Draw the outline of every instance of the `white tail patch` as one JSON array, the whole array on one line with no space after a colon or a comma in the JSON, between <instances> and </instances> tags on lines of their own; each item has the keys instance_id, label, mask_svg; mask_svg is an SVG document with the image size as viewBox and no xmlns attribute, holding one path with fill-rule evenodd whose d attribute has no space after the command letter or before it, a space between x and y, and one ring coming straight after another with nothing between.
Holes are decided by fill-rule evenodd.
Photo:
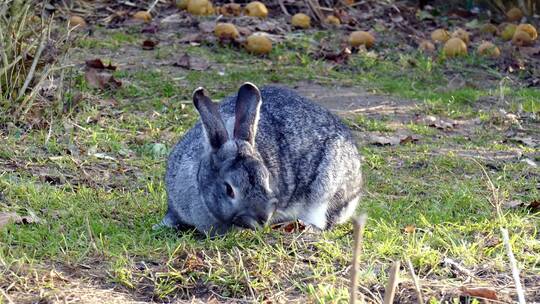
<instances>
[{"instance_id":1,"label":"white tail patch","mask_svg":"<svg viewBox=\"0 0 540 304\"><path fill-rule=\"evenodd\" d=\"M315 206L305 211L300 215L299 219L318 228L322 230L326 228L327 222L327 217L326 212L327 214L328 205L324 203L317 206Z\"/></svg>"},{"instance_id":2,"label":"white tail patch","mask_svg":"<svg viewBox=\"0 0 540 304\"><path fill-rule=\"evenodd\" d=\"M359 200L360 196L357 196L347 203L347 207L346 207L342 210L337 222L339 224L345 223L347 221L351 218L355 211L358 205Z\"/></svg>"}]
</instances>

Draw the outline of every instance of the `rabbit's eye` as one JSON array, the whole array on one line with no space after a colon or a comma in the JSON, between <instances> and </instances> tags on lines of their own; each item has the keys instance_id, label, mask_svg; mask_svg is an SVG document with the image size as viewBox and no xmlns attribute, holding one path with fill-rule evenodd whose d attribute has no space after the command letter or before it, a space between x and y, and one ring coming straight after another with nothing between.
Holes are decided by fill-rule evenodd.
<instances>
[{"instance_id":1,"label":"rabbit's eye","mask_svg":"<svg viewBox=\"0 0 540 304\"><path fill-rule=\"evenodd\" d=\"M230 198L234 198L235 196L234 191L232 187L229 183L225 183L226 188L226 192L227 194Z\"/></svg>"}]
</instances>

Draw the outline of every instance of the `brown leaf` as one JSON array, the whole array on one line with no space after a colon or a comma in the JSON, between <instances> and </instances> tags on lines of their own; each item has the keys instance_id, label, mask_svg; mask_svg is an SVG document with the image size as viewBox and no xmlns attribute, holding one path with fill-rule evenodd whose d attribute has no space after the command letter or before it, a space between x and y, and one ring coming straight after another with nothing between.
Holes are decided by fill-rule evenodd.
<instances>
[{"instance_id":1,"label":"brown leaf","mask_svg":"<svg viewBox=\"0 0 540 304\"><path fill-rule=\"evenodd\" d=\"M237 27L237 28L240 35L243 36L247 37L248 36L252 34L252 32L249 28L240 26Z\"/></svg>"},{"instance_id":2,"label":"brown leaf","mask_svg":"<svg viewBox=\"0 0 540 304\"><path fill-rule=\"evenodd\" d=\"M183 54L178 61L177 61L172 65L192 70L202 71L206 70L210 65L206 60L202 58L189 56L188 54Z\"/></svg>"},{"instance_id":3,"label":"brown leaf","mask_svg":"<svg viewBox=\"0 0 540 304\"><path fill-rule=\"evenodd\" d=\"M459 289L462 291L464 295L472 297L476 297L484 299L493 300L498 300L497 293L494 289L489 288L485 287L467 287L463 286Z\"/></svg>"},{"instance_id":4,"label":"brown leaf","mask_svg":"<svg viewBox=\"0 0 540 304\"><path fill-rule=\"evenodd\" d=\"M220 13L225 16L239 16L241 13L241 5L236 3L227 3L222 6L220 10Z\"/></svg>"},{"instance_id":5,"label":"brown leaf","mask_svg":"<svg viewBox=\"0 0 540 304\"><path fill-rule=\"evenodd\" d=\"M400 144L410 143L418 141L420 137L416 135L405 134L383 135L376 134L370 133L368 136L368 143L375 145L389 145L394 146Z\"/></svg>"},{"instance_id":6,"label":"brown leaf","mask_svg":"<svg viewBox=\"0 0 540 304\"><path fill-rule=\"evenodd\" d=\"M204 40L204 36L202 34L198 33L190 33L192 34L188 34L179 39L179 42L182 43L188 43L192 44L193 43L197 43L197 44L203 41Z\"/></svg>"},{"instance_id":7,"label":"brown leaf","mask_svg":"<svg viewBox=\"0 0 540 304\"><path fill-rule=\"evenodd\" d=\"M515 209L522 208L530 210L533 212L537 212L540 211L540 200L534 200L530 202L525 202L518 200L514 200L510 201L504 202L503 207L506 209Z\"/></svg>"},{"instance_id":8,"label":"brown leaf","mask_svg":"<svg viewBox=\"0 0 540 304\"><path fill-rule=\"evenodd\" d=\"M0 212L0 228L10 223L23 224L40 223L41 221L36 215L31 213L27 216L19 216L17 213L13 212Z\"/></svg>"},{"instance_id":9,"label":"brown leaf","mask_svg":"<svg viewBox=\"0 0 540 304\"><path fill-rule=\"evenodd\" d=\"M294 222L289 222L277 224L272 226L271 228L275 230L279 230L288 233L300 232L305 230L306 226L301 222L297 221L292 221Z\"/></svg>"},{"instance_id":10,"label":"brown leaf","mask_svg":"<svg viewBox=\"0 0 540 304\"><path fill-rule=\"evenodd\" d=\"M535 56L540 55L540 46L536 46L532 47L520 47L519 50L522 54L532 57Z\"/></svg>"},{"instance_id":11,"label":"brown leaf","mask_svg":"<svg viewBox=\"0 0 540 304\"><path fill-rule=\"evenodd\" d=\"M116 70L117 68L118 67L114 66L109 62L109 65L105 66L101 60L99 59L92 59L94 60L89 60L85 61L86 67L101 70L107 69L110 70Z\"/></svg>"},{"instance_id":12,"label":"brown leaf","mask_svg":"<svg viewBox=\"0 0 540 304\"><path fill-rule=\"evenodd\" d=\"M142 44L142 49L145 50L153 50L158 43L159 43L158 41L150 40L144 40Z\"/></svg>"},{"instance_id":13,"label":"brown leaf","mask_svg":"<svg viewBox=\"0 0 540 304\"><path fill-rule=\"evenodd\" d=\"M90 68L85 72L85 78L90 87L101 89L116 89L122 86L122 82L114 78L111 73L103 72L99 72L98 70Z\"/></svg>"},{"instance_id":14,"label":"brown leaf","mask_svg":"<svg viewBox=\"0 0 540 304\"><path fill-rule=\"evenodd\" d=\"M198 26L201 31L207 33L211 33L213 32L216 25L216 22L211 21L208 21L204 22L200 22Z\"/></svg>"},{"instance_id":15,"label":"brown leaf","mask_svg":"<svg viewBox=\"0 0 540 304\"><path fill-rule=\"evenodd\" d=\"M322 50L319 54L315 55L316 57L325 59L331 61L332 61L338 64L342 64L346 62L347 62L350 57L352 52L349 48L344 48L343 50L339 52L335 52Z\"/></svg>"},{"instance_id":16,"label":"brown leaf","mask_svg":"<svg viewBox=\"0 0 540 304\"><path fill-rule=\"evenodd\" d=\"M406 234L410 234L415 232L416 228L416 226L411 224L412 225L408 225L404 227L404 231Z\"/></svg>"},{"instance_id":17,"label":"brown leaf","mask_svg":"<svg viewBox=\"0 0 540 304\"><path fill-rule=\"evenodd\" d=\"M188 254L185 260L184 267L184 269L188 271L193 271L202 268L204 265L204 261L198 256L194 254Z\"/></svg>"},{"instance_id":18,"label":"brown leaf","mask_svg":"<svg viewBox=\"0 0 540 304\"><path fill-rule=\"evenodd\" d=\"M455 124L456 125L455 121L451 120L444 120L440 118L438 118L434 116L429 115L424 118L424 123L425 123L429 126L444 130L448 130L454 128Z\"/></svg>"},{"instance_id":19,"label":"brown leaf","mask_svg":"<svg viewBox=\"0 0 540 304\"><path fill-rule=\"evenodd\" d=\"M155 34L156 33L159 31L159 25L155 23L151 23L146 25L141 29L141 33Z\"/></svg>"},{"instance_id":20,"label":"brown leaf","mask_svg":"<svg viewBox=\"0 0 540 304\"><path fill-rule=\"evenodd\" d=\"M509 138L510 141L513 141L533 148L537 146L538 144L536 140L531 137L522 137L517 136Z\"/></svg>"}]
</instances>

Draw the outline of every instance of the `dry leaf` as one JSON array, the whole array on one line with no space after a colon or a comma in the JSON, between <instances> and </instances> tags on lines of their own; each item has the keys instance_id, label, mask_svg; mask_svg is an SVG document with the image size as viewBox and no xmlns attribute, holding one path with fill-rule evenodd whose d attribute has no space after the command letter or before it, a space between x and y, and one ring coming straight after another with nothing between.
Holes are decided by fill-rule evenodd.
<instances>
[{"instance_id":1,"label":"dry leaf","mask_svg":"<svg viewBox=\"0 0 540 304\"><path fill-rule=\"evenodd\" d=\"M533 212L539 212L540 210L540 200L534 200L530 202L525 202L518 200L514 200L510 201L504 202L503 207L506 209L513 209L524 208L532 211Z\"/></svg>"},{"instance_id":2,"label":"dry leaf","mask_svg":"<svg viewBox=\"0 0 540 304\"><path fill-rule=\"evenodd\" d=\"M211 21L208 21L204 22L200 22L198 26L201 31L207 33L211 33L213 32L216 25L216 22Z\"/></svg>"},{"instance_id":3,"label":"dry leaf","mask_svg":"<svg viewBox=\"0 0 540 304\"><path fill-rule=\"evenodd\" d=\"M103 69L112 70L116 70L117 68L118 67L114 66L109 62L109 66L108 64L106 67L100 59L92 59L94 60L89 60L85 61L85 63L86 67L101 70L105 70Z\"/></svg>"},{"instance_id":4,"label":"dry leaf","mask_svg":"<svg viewBox=\"0 0 540 304\"><path fill-rule=\"evenodd\" d=\"M536 141L536 140L531 137L521 137L515 136L517 137L512 137L508 139L510 140L519 143L520 143L533 148L537 146L538 145Z\"/></svg>"},{"instance_id":5,"label":"dry leaf","mask_svg":"<svg viewBox=\"0 0 540 304\"><path fill-rule=\"evenodd\" d=\"M291 233L305 231L306 227L302 222L298 221L293 221L295 222L290 222L277 224L272 226L272 229L277 230L279 230L287 233Z\"/></svg>"},{"instance_id":6,"label":"dry leaf","mask_svg":"<svg viewBox=\"0 0 540 304\"><path fill-rule=\"evenodd\" d=\"M440 118L438 118L434 116L429 115L424 118L424 123L425 123L429 126L444 130L452 129L456 124L456 122L452 120L444 120Z\"/></svg>"},{"instance_id":7,"label":"dry leaf","mask_svg":"<svg viewBox=\"0 0 540 304\"><path fill-rule=\"evenodd\" d=\"M407 234L411 234L415 232L416 228L416 226L411 224L412 225L409 225L405 226L404 231Z\"/></svg>"},{"instance_id":8,"label":"dry leaf","mask_svg":"<svg viewBox=\"0 0 540 304\"><path fill-rule=\"evenodd\" d=\"M410 143L418 141L420 137L418 135L402 134L388 135L368 134L368 143L375 145L389 145L393 146L401 144Z\"/></svg>"},{"instance_id":9,"label":"dry leaf","mask_svg":"<svg viewBox=\"0 0 540 304\"><path fill-rule=\"evenodd\" d=\"M519 50L522 54L532 57L535 57L540 55L540 46L534 46L530 47L520 47Z\"/></svg>"},{"instance_id":10,"label":"dry leaf","mask_svg":"<svg viewBox=\"0 0 540 304\"><path fill-rule=\"evenodd\" d=\"M192 70L203 71L207 69L210 65L206 60L202 58L189 56L188 54L183 54L178 61L172 65Z\"/></svg>"},{"instance_id":11,"label":"dry leaf","mask_svg":"<svg viewBox=\"0 0 540 304\"><path fill-rule=\"evenodd\" d=\"M144 40L142 44L142 49L145 50L153 50L158 43L159 43L158 41L150 40Z\"/></svg>"},{"instance_id":12,"label":"dry leaf","mask_svg":"<svg viewBox=\"0 0 540 304\"><path fill-rule=\"evenodd\" d=\"M198 256L194 254L188 254L188 255L185 260L184 267L185 270L189 271L193 271L199 269L204 266L204 263L202 259Z\"/></svg>"},{"instance_id":13,"label":"dry leaf","mask_svg":"<svg viewBox=\"0 0 540 304\"><path fill-rule=\"evenodd\" d=\"M481 298L491 300L498 300L497 294L495 290L490 288L484 287L467 287L463 286L459 289L462 291L464 295L468 296Z\"/></svg>"},{"instance_id":14,"label":"dry leaf","mask_svg":"<svg viewBox=\"0 0 540 304\"><path fill-rule=\"evenodd\" d=\"M153 23L145 25L141 30L141 33L155 34L156 33L159 31L159 25L154 23Z\"/></svg>"},{"instance_id":15,"label":"dry leaf","mask_svg":"<svg viewBox=\"0 0 540 304\"><path fill-rule=\"evenodd\" d=\"M35 214L31 213L27 216L21 216L14 212L0 212L0 228L10 223L23 224L25 224L40 223L41 221Z\"/></svg>"},{"instance_id":16,"label":"dry leaf","mask_svg":"<svg viewBox=\"0 0 540 304\"><path fill-rule=\"evenodd\" d=\"M85 73L85 78L89 86L94 88L103 89L116 89L122 86L122 82L115 79L110 73L104 72L100 72L96 69L90 68Z\"/></svg>"},{"instance_id":17,"label":"dry leaf","mask_svg":"<svg viewBox=\"0 0 540 304\"><path fill-rule=\"evenodd\" d=\"M191 43L189 44L197 43L197 44L202 42L204 40L204 36L202 34L198 33L193 33L185 35L183 37L179 39L179 43Z\"/></svg>"}]
</instances>

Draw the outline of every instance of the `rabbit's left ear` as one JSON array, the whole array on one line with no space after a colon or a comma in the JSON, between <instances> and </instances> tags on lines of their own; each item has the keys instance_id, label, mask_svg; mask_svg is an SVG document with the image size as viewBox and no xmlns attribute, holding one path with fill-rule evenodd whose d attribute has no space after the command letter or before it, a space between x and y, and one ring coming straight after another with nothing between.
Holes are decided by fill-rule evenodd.
<instances>
[{"instance_id":1,"label":"rabbit's left ear","mask_svg":"<svg viewBox=\"0 0 540 304\"><path fill-rule=\"evenodd\" d=\"M200 115L203 126L207 136L208 141L213 151L217 151L228 139L228 135L224 124L220 114L218 104L212 102L210 98L206 96L203 88L197 88L193 94L193 102Z\"/></svg>"},{"instance_id":2,"label":"rabbit's left ear","mask_svg":"<svg viewBox=\"0 0 540 304\"><path fill-rule=\"evenodd\" d=\"M254 147L258 124L260 108L262 103L260 91L253 83L245 82L239 89L236 102L234 133L234 138L247 141Z\"/></svg>"}]
</instances>

